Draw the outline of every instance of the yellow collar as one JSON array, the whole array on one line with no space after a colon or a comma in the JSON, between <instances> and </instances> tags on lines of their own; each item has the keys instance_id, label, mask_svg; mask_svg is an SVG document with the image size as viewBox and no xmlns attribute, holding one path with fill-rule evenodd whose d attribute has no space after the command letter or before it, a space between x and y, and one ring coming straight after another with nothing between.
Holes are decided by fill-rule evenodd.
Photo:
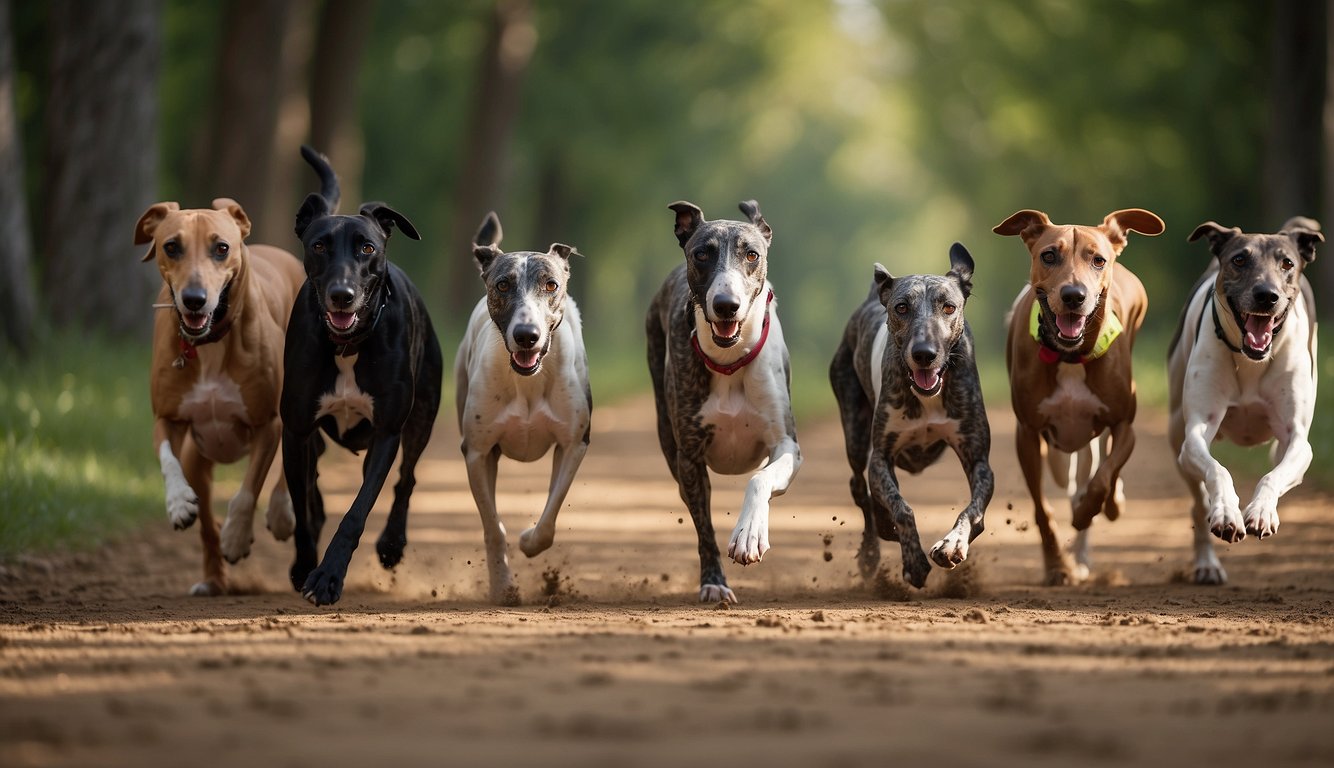
<instances>
[{"instance_id":1,"label":"yellow collar","mask_svg":"<svg viewBox=\"0 0 1334 768\"><path fill-rule=\"evenodd\" d=\"M1075 360L1065 360L1061 354L1042 343L1039 332L1040 307L1036 298L1033 303L1030 318L1030 336L1040 344L1040 358L1045 362L1051 363L1060 362L1074 362L1082 364L1095 360L1104 355L1123 330L1123 325L1117 316L1109 310L1105 313L1101 331L1089 355L1079 355Z\"/></svg>"}]
</instances>

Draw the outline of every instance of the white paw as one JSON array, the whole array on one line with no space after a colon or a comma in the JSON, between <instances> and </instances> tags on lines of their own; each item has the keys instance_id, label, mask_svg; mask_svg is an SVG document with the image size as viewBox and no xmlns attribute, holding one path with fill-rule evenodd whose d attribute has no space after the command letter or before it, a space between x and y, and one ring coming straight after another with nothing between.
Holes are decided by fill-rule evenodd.
<instances>
[{"instance_id":1,"label":"white paw","mask_svg":"<svg viewBox=\"0 0 1334 768\"><path fill-rule=\"evenodd\" d=\"M969 545L967 535L958 529L954 529L932 547L929 554L932 561L943 568L952 569L962 563L967 558Z\"/></svg>"},{"instance_id":2,"label":"white paw","mask_svg":"<svg viewBox=\"0 0 1334 768\"><path fill-rule=\"evenodd\" d=\"M731 589L724 585L708 584L703 584L700 590L700 603L712 603L725 602L731 604L736 604L739 602Z\"/></svg>"},{"instance_id":3,"label":"white paw","mask_svg":"<svg viewBox=\"0 0 1334 768\"><path fill-rule=\"evenodd\" d=\"M1198 547L1195 557L1193 579L1196 584L1211 585L1221 585L1226 583L1227 575L1211 545L1202 548Z\"/></svg>"},{"instance_id":4,"label":"white paw","mask_svg":"<svg viewBox=\"0 0 1334 768\"><path fill-rule=\"evenodd\" d=\"M222 595L225 590L217 583L213 581L205 581L194 584L189 591L190 596L195 596L210 597Z\"/></svg>"},{"instance_id":5,"label":"white paw","mask_svg":"<svg viewBox=\"0 0 1334 768\"><path fill-rule=\"evenodd\" d=\"M550 532L539 533L537 527L533 526L521 533L519 544L521 551L528 557L534 557L552 546L554 539L554 533Z\"/></svg>"},{"instance_id":6,"label":"white paw","mask_svg":"<svg viewBox=\"0 0 1334 768\"><path fill-rule=\"evenodd\" d=\"M295 525L295 518L290 495L285 491L275 490L270 499L270 503L266 515L266 526L277 541L285 541L292 535Z\"/></svg>"},{"instance_id":7,"label":"white paw","mask_svg":"<svg viewBox=\"0 0 1334 768\"><path fill-rule=\"evenodd\" d=\"M182 530L191 526L198 517L199 509L199 500L197 495L183 478L178 480L168 480L166 490L166 509L169 520L177 530Z\"/></svg>"},{"instance_id":8,"label":"white paw","mask_svg":"<svg viewBox=\"0 0 1334 768\"><path fill-rule=\"evenodd\" d=\"M1265 539L1277 533L1280 524L1275 502L1257 498L1246 508L1243 518L1246 533Z\"/></svg>"},{"instance_id":9,"label":"white paw","mask_svg":"<svg viewBox=\"0 0 1334 768\"><path fill-rule=\"evenodd\" d=\"M736 563L744 565L760 562L770 547L768 539L767 510L762 513L756 513L749 515L744 514L730 537L726 555Z\"/></svg>"},{"instance_id":10,"label":"white paw","mask_svg":"<svg viewBox=\"0 0 1334 768\"><path fill-rule=\"evenodd\" d=\"M1206 522L1212 534L1224 541L1231 543L1235 543L1244 539L1246 535L1246 527L1241 515L1235 505L1228 505L1215 503L1210 508L1206 518Z\"/></svg>"},{"instance_id":11,"label":"white paw","mask_svg":"<svg viewBox=\"0 0 1334 768\"><path fill-rule=\"evenodd\" d=\"M248 491L240 490L230 502L227 517L221 529L220 540L221 553L228 562L234 564L249 555L253 538L253 518L255 499Z\"/></svg>"}]
</instances>

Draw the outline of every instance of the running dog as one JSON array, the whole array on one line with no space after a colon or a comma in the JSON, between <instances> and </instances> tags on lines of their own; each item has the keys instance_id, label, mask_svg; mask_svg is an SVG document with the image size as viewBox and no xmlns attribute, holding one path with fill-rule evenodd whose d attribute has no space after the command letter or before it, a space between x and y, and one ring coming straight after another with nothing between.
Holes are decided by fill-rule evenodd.
<instances>
[{"instance_id":1,"label":"running dog","mask_svg":"<svg viewBox=\"0 0 1334 768\"><path fill-rule=\"evenodd\" d=\"M983 517L994 491L994 477L989 464L990 434L975 359L973 336L962 311L972 289L973 259L959 242L950 248L950 271L945 275L912 275L895 279L877 262L871 294L851 316L830 367L830 379L839 407L848 457L853 473L850 485L854 501L864 514L864 532L857 559L862 577L869 580L878 572L881 538L901 544L904 582L922 588L931 566L922 550L913 512L900 493L895 467L916 474L937 461L947 446L954 449L968 477L971 496L952 529L932 547L929 558L941 567L951 569L966 560L970 542L984 531Z\"/></svg>"},{"instance_id":2,"label":"running dog","mask_svg":"<svg viewBox=\"0 0 1334 768\"><path fill-rule=\"evenodd\" d=\"M1171 443L1178 456L1178 469L1191 491L1194 528L1194 581L1203 584L1224 584L1227 576L1215 552L1210 534L1232 544L1251 534L1263 539L1278 532L1277 499L1301 483L1313 455L1308 439L1316 396L1316 313L1311 287L1303 271L1316 257L1316 243L1325 241L1317 221L1295 216L1277 234L1250 234L1209 221L1197 227L1187 240L1206 239L1214 259L1194 288L1181 316L1169 350ZM1209 452L1209 445L1218 438L1248 447L1272 440L1273 469L1260 480L1249 504L1242 511L1231 475Z\"/></svg>"},{"instance_id":3,"label":"running dog","mask_svg":"<svg viewBox=\"0 0 1334 768\"><path fill-rule=\"evenodd\" d=\"M1017 418L1016 445L1021 468L1035 507L1047 585L1072 584L1087 577L1091 563L1087 530L1098 512L1115 521L1125 505L1120 474L1134 447L1133 421L1137 406L1131 351L1148 306L1147 295L1138 277L1117 262L1132 231L1155 236L1165 229L1158 216L1138 208L1109 213L1099 226L1054 225L1043 211L1020 210L993 229L996 234L1021 237L1031 256L1029 280L1011 307L1006 354L1012 403ZM1058 481L1065 484L1071 501L1073 525L1077 532L1073 558L1063 550L1042 486L1042 465L1044 448ZM1100 439L1099 455L1106 455L1094 471L1090 442L1109 432L1110 451ZM1069 474L1069 454L1079 454L1080 474L1078 484Z\"/></svg>"},{"instance_id":4,"label":"running dog","mask_svg":"<svg viewBox=\"0 0 1334 768\"><path fill-rule=\"evenodd\" d=\"M759 562L768 548L769 502L786 491L802 463L790 401L790 363L767 274L767 260L773 232L753 200L739 204L748 221L705 220L700 208L689 202L673 202L676 236L686 262L672 271L652 301L646 320L648 365L653 380L660 446L696 529L701 567L701 602L737 601L724 576L711 519L709 469L722 474L742 474L760 467L748 482L739 518L729 541L728 556L741 565Z\"/></svg>"},{"instance_id":5,"label":"running dog","mask_svg":"<svg viewBox=\"0 0 1334 768\"><path fill-rule=\"evenodd\" d=\"M176 529L185 529L199 519L204 556L204 579L189 590L192 595L221 595L228 589L223 559L235 564L250 553L255 505L280 443L279 397L283 384L282 362L285 329L295 296L304 278L300 262L292 254L274 247L244 243L252 224L240 205L226 198L213 201L213 209L182 210L176 202L160 202L148 208L136 224L135 245L153 243L143 260L155 259L163 281L156 306L166 310L155 315L150 396L155 417L153 436L165 482L167 516ZM240 489L232 499L220 534L211 508L212 472L215 463L231 463L248 454L247 469ZM292 505L281 470L266 513L267 527L278 540L287 539L294 527Z\"/></svg>"},{"instance_id":6,"label":"running dog","mask_svg":"<svg viewBox=\"0 0 1334 768\"><path fill-rule=\"evenodd\" d=\"M400 563L405 549L408 503L415 484L415 466L428 441L439 406L443 366L440 347L422 298L402 270L387 260L386 244L395 226L411 239L421 239L408 219L382 202L363 203L357 215L335 215L340 194L336 177L326 158L305 146L301 153L321 178L321 192L308 195L296 215L295 230L303 245L306 279L297 298L288 328L284 366L288 374L282 389L283 461L296 514L295 559L290 572L292 586L317 606L339 601L349 562L396 455L402 450L398 481L386 526L375 547L381 563L388 570ZM367 450L362 469L363 483L317 566L316 549L326 514L317 484L317 461L325 446L321 432L353 453Z\"/></svg>"},{"instance_id":7,"label":"running dog","mask_svg":"<svg viewBox=\"0 0 1334 768\"><path fill-rule=\"evenodd\" d=\"M525 463L537 460L555 446L549 495L539 521L520 535L520 549L531 558L553 545L556 519L589 445L592 399L579 310L567 292L573 248L556 242L545 253L528 251L505 253L498 246L503 234L497 214L489 212L474 239L474 254L487 292L474 309L455 362L456 403L470 487L483 524L490 580L490 599L497 604L517 605L520 597L508 564L504 527L497 512L495 495L498 461L502 455Z\"/></svg>"}]
</instances>

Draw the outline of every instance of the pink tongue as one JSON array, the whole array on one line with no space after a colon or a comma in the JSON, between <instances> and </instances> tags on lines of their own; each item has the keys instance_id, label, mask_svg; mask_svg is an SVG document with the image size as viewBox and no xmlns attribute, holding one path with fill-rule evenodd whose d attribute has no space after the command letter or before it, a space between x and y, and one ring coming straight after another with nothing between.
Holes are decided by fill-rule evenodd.
<instances>
[{"instance_id":1,"label":"pink tongue","mask_svg":"<svg viewBox=\"0 0 1334 768\"><path fill-rule=\"evenodd\" d=\"M355 314L344 312L329 312L328 317L331 325L340 330L345 330L351 327L355 320Z\"/></svg>"},{"instance_id":2,"label":"pink tongue","mask_svg":"<svg viewBox=\"0 0 1334 768\"><path fill-rule=\"evenodd\" d=\"M1251 314L1246 317L1245 328L1245 342L1248 347L1257 351L1262 351L1267 349L1272 339L1272 334L1276 318L1272 316L1264 316Z\"/></svg>"},{"instance_id":3,"label":"pink tongue","mask_svg":"<svg viewBox=\"0 0 1334 768\"><path fill-rule=\"evenodd\" d=\"M192 330L199 330L205 327L208 321L208 315L201 313L187 313L182 316L185 325Z\"/></svg>"},{"instance_id":4,"label":"pink tongue","mask_svg":"<svg viewBox=\"0 0 1334 768\"><path fill-rule=\"evenodd\" d=\"M720 338L731 338L736 335L739 325L739 321L719 321L713 323L714 334Z\"/></svg>"},{"instance_id":5,"label":"pink tongue","mask_svg":"<svg viewBox=\"0 0 1334 768\"><path fill-rule=\"evenodd\" d=\"M939 380L939 375L936 369L913 369L912 374L914 381L919 388L926 391L932 390L937 384Z\"/></svg>"},{"instance_id":6,"label":"pink tongue","mask_svg":"<svg viewBox=\"0 0 1334 768\"><path fill-rule=\"evenodd\" d=\"M519 351L512 353L512 359L517 366L524 369L528 369L533 367L537 364L539 356L539 351L533 350L531 351Z\"/></svg>"},{"instance_id":7,"label":"pink tongue","mask_svg":"<svg viewBox=\"0 0 1334 768\"><path fill-rule=\"evenodd\" d=\"M1075 313L1067 314L1056 314L1056 321L1060 334L1067 339L1079 338L1082 334L1086 323L1086 317Z\"/></svg>"}]
</instances>

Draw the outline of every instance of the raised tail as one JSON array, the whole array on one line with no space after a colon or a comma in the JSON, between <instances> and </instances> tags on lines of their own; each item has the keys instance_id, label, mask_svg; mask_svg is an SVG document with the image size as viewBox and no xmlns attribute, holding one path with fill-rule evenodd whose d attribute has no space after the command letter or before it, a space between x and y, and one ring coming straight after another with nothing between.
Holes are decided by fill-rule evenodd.
<instances>
[{"instance_id":1,"label":"raised tail","mask_svg":"<svg viewBox=\"0 0 1334 768\"><path fill-rule=\"evenodd\" d=\"M336 212L340 199L340 190L337 177L327 157L308 145L302 145L300 151L302 156L316 172L320 179L321 185L320 194L328 203L329 213Z\"/></svg>"}]
</instances>

